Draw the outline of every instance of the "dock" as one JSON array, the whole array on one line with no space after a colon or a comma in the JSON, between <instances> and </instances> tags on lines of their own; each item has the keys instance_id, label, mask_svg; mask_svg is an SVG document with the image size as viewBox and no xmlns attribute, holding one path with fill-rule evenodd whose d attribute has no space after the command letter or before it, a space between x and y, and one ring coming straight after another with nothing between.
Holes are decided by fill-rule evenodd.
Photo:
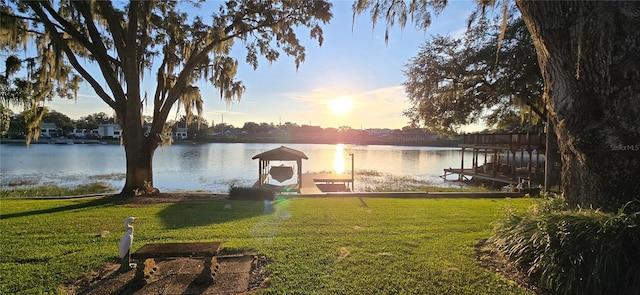
<instances>
[{"instance_id":1,"label":"dock","mask_svg":"<svg viewBox=\"0 0 640 295\"><path fill-rule=\"evenodd\" d=\"M446 181L448 176L453 175L459 179L461 176L463 180L469 180L473 177L474 178L485 180L498 182L508 184L518 185L519 183L518 179L513 179L508 175L501 174L499 175L493 175L488 173L484 173L478 172L473 169L463 169L449 168L444 170L444 174L440 177Z\"/></svg>"},{"instance_id":2,"label":"dock","mask_svg":"<svg viewBox=\"0 0 640 295\"><path fill-rule=\"evenodd\" d=\"M330 173L306 173L302 175L301 180L297 183L285 185L275 185L266 183L266 178L262 180L262 185L260 181L256 181L253 186L256 187L262 187L281 193L318 194L323 194L329 192L348 192L353 191L353 183L351 175Z\"/></svg>"},{"instance_id":3,"label":"dock","mask_svg":"<svg viewBox=\"0 0 640 295\"><path fill-rule=\"evenodd\" d=\"M299 190L301 194L321 194L327 192L347 192L353 190L353 180L350 175L330 173L307 173L302 175L302 184Z\"/></svg>"},{"instance_id":4,"label":"dock","mask_svg":"<svg viewBox=\"0 0 640 295\"><path fill-rule=\"evenodd\" d=\"M487 182L493 185L515 185L521 188L532 188L543 182L545 173L550 173L545 169L550 166L545 164L544 153L546 149L546 134L511 133L506 134L463 134L463 143L458 146L462 148L461 168L454 168L444 169L444 174L440 177L448 181L448 176L455 175L457 181L465 181L469 180ZM465 149L470 149L472 153L471 167L465 167Z\"/></svg>"}]
</instances>

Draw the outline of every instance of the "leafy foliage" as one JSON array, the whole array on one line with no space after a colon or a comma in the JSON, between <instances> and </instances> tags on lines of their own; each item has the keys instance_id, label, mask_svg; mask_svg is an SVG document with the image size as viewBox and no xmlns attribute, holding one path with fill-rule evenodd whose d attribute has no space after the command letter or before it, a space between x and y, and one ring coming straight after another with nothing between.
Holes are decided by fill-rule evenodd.
<instances>
[{"instance_id":1,"label":"leafy foliage","mask_svg":"<svg viewBox=\"0 0 640 295\"><path fill-rule=\"evenodd\" d=\"M539 286L553 291L557 294L638 294L640 288L640 211L620 210L617 214L588 209L569 209L560 198L553 197L533 207L525 216L507 210L505 218L496 223L495 233L489 241L506 256L515 262L537 280Z\"/></svg>"},{"instance_id":2,"label":"leafy foliage","mask_svg":"<svg viewBox=\"0 0 640 295\"><path fill-rule=\"evenodd\" d=\"M0 75L0 106L2 109L2 126L1 130L3 135L13 129L20 129L21 136L26 137L26 144L29 145L31 141L37 139L41 130L40 127L42 117L47 113L47 108L44 107L44 97L32 95L38 87L34 88L32 83L24 79L11 79L4 75ZM23 109L19 126L11 123L12 119L10 111L10 107L17 107ZM19 67L19 62L14 59L10 56L7 60L7 65L6 73L10 74L17 69L11 67ZM17 62L18 65L10 65L11 62Z\"/></svg>"},{"instance_id":3,"label":"leafy foliage","mask_svg":"<svg viewBox=\"0 0 640 295\"><path fill-rule=\"evenodd\" d=\"M99 124L114 123L115 119L103 112L99 112L82 117L75 121L76 128L81 129L88 129L90 130L97 129Z\"/></svg>"},{"instance_id":4,"label":"leafy foliage","mask_svg":"<svg viewBox=\"0 0 640 295\"><path fill-rule=\"evenodd\" d=\"M384 21L386 25L385 38L385 42L388 42L389 34L389 28L395 25L397 20L399 27L404 28L410 18L417 28L426 29L430 26L432 18L432 14L438 15L447 5L447 0L421 0L399 1L375 0L358 0L353 5L354 17L359 14L369 11L374 28L379 20Z\"/></svg>"},{"instance_id":5,"label":"leafy foliage","mask_svg":"<svg viewBox=\"0 0 640 295\"><path fill-rule=\"evenodd\" d=\"M477 26L468 28L466 36L460 39L444 36L435 36L423 45L418 55L410 60L404 71L407 79L403 84L408 95L411 106L404 114L409 117L414 126L423 125L440 133L455 133L458 127L476 122L484 116L487 126L506 125L502 120L509 120L519 113L521 121L528 123L530 127L542 122L539 118L545 118L542 96L542 81L533 44L524 23L519 19L508 24L503 37L496 21L480 18Z\"/></svg>"}]
</instances>

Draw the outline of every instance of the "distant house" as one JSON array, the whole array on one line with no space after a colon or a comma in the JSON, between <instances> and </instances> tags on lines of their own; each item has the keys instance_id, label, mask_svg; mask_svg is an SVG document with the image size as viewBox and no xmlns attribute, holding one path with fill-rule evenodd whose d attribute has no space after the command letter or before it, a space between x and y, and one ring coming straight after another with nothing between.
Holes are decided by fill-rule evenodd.
<instances>
[{"instance_id":1,"label":"distant house","mask_svg":"<svg viewBox=\"0 0 640 295\"><path fill-rule=\"evenodd\" d=\"M98 127L98 135L102 138L120 138L122 133L122 131L120 125L111 123L107 123L109 124L99 124Z\"/></svg>"},{"instance_id":2,"label":"distant house","mask_svg":"<svg viewBox=\"0 0 640 295\"><path fill-rule=\"evenodd\" d=\"M179 139L184 140L188 139L188 128L180 127L178 127L173 135L174 140L175 139Z\"/></svg>"},{"instance_id":3,"label":"distant house","mask_svg":"<svg viewBox=\"0 0 640 295\"><path fill-rule=\"evenodd\" d=\"M287 135L287 131L285 130L273 128L273 129L268 130L268 134L271 135Z\"/></svg>"},{"instance_id":4,"label":"distant house","mask_svg":"<svg viewBox=\"0 0 640 295\"><path fill-rule=\"evenodd\" d=\"M85 138L85 132L88 130L84 129L73 129L73 131L69 134L72 136L76 138Z\"/></svg>"},{"instance_id":5,"label":"distant house","mask_svg":"<svg viewBox=\"0 0 640 295\"><path fill-rule=\"evenodd\" d=\"M393 133L393 130L389 129L377 129L373 128L375 129L367 129L365 130L369 135L379 137L384 137L388 136Z\"/></svg>"},{"instance_id":6,"label":"distant house","mask_svg":"<svg viewBox=\"0 0 640 295\"><path fill-rule=\"evenodd\" d=\"M92 130L88 129L73 129L73 131L69 134L72 136L76 138L85 138L90 137L90 135L92 132Z\"/></svg>"},{"instance_id":7,"label":"distant house","mask_svg":"<svg viewBox=\"0 0 640 295\"><path fill-rule=\"evenodd\" d=\"M98 129L75 129L69 134L72 136L76 138L88 138L86 139L93 138L99 138L100 136L98 132Z\"/></svg>"},{"instance_id":8,"label":"distant house","mask_svg":"<svg viewBox=\"0 0 640 295\"><path fill-rule=\"evenodd\" d=\"M394 132L391 136L394 141L405 142L428 141L434 141L438 139L438 135L433 133L420 130L414 130L406 130L398 131Z\"/></svg>"},{"instance_id":9,"label":"distant house","mask_svg":"<svg viewBox=\"0 0 640 295\"><path fill-rule=\"evenodd\" d=\"M57 137L59 133L59 129L56 125L55 123L46 123L42 122L41 127L40 136L46 138Z\"/></svg>"}]
</instances>

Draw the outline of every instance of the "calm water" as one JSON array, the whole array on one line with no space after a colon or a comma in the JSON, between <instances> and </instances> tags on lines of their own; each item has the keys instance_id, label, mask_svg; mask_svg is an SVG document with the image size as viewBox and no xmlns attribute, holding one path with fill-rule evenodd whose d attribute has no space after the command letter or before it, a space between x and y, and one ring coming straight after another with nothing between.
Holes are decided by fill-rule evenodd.
<instances>
[{"instance_id":1,"label":"calm water","mask_svg":"<svg viewBox=\"0 0 640 295\"><path fill-rule=\"evenodd\" d=\"M107 181L119 189L124 185L125 161L124 147L116 145L58 145L36 144L28 148L23 145L14 145L2 144L0 148L0 162L1 182L3 189L12 182L30 180L31 184L48 184L71 185L104 179L113 176ZM280 146L282 144L215 144L176 145L157 149L154 158L154 184L162 191L198 190L217 192L227 192L230 184L250 186L258 179L258 160L250 160L257 154ZM443 174L443 168L460 167L461 150L457 148L387 146L333 145L313 144L287 144L286 146L302 151L308 156L310 160L303 160L302 167L303 172L340 171L351 173L351 159L349 154L354 154L355 172L372 170L397 176L408 176L431 182L436 185L447 185L439 176ZM294 162L282 162L282 164L290 165ZM278 161L271 165L280 165ZM359 185L356 181L356 191Z\"/></svg>"}]
</instances>

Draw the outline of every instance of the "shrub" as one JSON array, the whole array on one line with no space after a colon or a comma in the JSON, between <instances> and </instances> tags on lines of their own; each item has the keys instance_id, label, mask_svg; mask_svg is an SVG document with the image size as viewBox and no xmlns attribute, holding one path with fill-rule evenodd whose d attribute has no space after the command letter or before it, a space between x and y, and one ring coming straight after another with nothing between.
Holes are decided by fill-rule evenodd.
<instances>
[{"instance_id":1,"label":"shrub","mask_svg":"<svg viewBox=\"0 0 640 295\"><path fill-rule=\"evenodd\" d=\"M246 187L239 187L231 186L229 192L229 199L234 200L269 200L274 201L276 193L272 190L264 188Z\"/></svg>"},{"instance_id":2,"label":"shrub","mask_svg":"<svg viewBox=\"0 0 640 295\"><path fill-rule=\"evenodd\" d=\"M640 238L639 221L640 211L628 212L623 208L616 214L606 213L590 209L568 209L560 198L554 197L546 200L535 206L524 215L518 215L512 210L507 210L505 218L496 223L493 236L489 240L501 253L524 269L539 286L559 294L640 294Z\"/></svg>"}]
</instances>

